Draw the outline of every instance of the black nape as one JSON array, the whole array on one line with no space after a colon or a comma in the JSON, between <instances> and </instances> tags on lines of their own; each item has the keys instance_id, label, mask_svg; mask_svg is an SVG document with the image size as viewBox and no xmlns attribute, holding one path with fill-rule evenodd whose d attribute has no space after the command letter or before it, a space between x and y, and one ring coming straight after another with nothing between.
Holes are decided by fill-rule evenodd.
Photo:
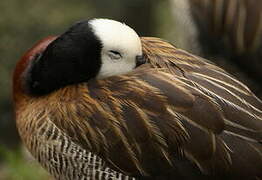
<instances>
[{"instance_id":1,"label":"black nape","mask_svg":"<svg viewBox=\"0 0 262 180\"><path fill-rule=\"evenodd\" d=\"M38 96L47 94L53 91L68 85L87 81L97 75L101 66L101 53L102 45L100 41L94 34L91 27L89 25L88 21L83 21L74 25L67 31L50 44L46 49L41 56L36 57L31 63L32 63L28 69L25 76L25 83L26 89L29 94Z\"/></svg>"}]
</instances>

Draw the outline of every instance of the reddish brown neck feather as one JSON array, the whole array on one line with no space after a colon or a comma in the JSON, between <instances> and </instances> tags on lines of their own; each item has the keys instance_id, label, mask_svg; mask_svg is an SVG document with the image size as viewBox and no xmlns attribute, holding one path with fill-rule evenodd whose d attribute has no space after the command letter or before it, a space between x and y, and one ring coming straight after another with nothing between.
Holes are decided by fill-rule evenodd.
<instances>
[{"instance_id":1,"label":"reddish brown neck feather","mask_svg":"<svg viewBox=\"0 0 262 180\"><path fill-rule=\"evenodd\" d=\"M57 36L49 36L45 38L36 43L33 47L26 52L18 62L16 65L15 70L13 76L13 99L15 103L16 105L18 101L20 96L23 94L22 79L22 75L31 60L34 59L35 55L44 51L49 44L57 38Z\"/></svg>"}]
</instances>

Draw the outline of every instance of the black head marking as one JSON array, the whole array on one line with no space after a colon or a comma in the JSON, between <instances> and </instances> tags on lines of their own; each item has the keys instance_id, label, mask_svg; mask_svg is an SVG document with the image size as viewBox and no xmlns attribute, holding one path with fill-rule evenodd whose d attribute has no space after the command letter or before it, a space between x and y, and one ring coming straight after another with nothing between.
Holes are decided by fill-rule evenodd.
<instances>
[{"instance_id":1,"label":"black head marking","mask_svg":"<svg viewBox=\"0 0 262 180\"><path fill-rule=\"evenodd\" d=\"M97 75L101 66L101 53L102 45L99 39L95 36L93 31L88 22L89 21L82 21L74 25L67 31L51 43L50 44L43 53L43 54L33 61L26 73L25 80L26 88L30 94L35 95L42 95L47 94L55 90L70 84L78 83L87 81Z\"/></svg>"}]
</instances>

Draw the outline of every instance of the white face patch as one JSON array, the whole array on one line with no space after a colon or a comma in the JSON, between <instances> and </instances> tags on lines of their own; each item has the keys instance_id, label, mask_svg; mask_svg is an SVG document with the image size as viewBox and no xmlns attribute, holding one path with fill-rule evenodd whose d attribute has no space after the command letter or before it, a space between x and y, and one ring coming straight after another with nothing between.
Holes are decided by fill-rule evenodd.
<instances>
[{"instance_id":1,"label":"white face patch","mask_svg":"<svg viewBox=\"0 0 262 180\"><path fill-rule=\"evenodd\" d=\"M140 38L134 30L128 26L122 23L113 20L105 19L94 19L89 22L95 34L101 42L103 47L101 52L102 64L101 68L97 77L98 78L103 78L115 75L123 74L131 71L135 68L136 64L136 56L142 56L142 48Z\"/></svg>"}]
</instances>

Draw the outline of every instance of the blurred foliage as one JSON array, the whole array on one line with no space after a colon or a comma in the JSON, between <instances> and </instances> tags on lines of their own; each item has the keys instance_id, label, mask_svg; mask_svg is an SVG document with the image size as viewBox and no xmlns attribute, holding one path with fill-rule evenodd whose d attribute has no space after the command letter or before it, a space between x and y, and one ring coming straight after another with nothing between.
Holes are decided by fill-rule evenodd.
<instances>
[{"instance_id":1,"label":"blurred foliage","mask_svg":"<svg viewBox=\"0 0 262 180\"><path fill-rule=\"evenodd\" d=\"M13 150L11 151L2 147L0 147L0 156L3 157L4 162L6 162L4 166L0 166L0 179L3 180L44 180L51 179L50 175L42 168L40 166L36 161L30 160L30 161L25 159L25 152L20 149L18 150Z\"/></svg>"}]
</instances>

